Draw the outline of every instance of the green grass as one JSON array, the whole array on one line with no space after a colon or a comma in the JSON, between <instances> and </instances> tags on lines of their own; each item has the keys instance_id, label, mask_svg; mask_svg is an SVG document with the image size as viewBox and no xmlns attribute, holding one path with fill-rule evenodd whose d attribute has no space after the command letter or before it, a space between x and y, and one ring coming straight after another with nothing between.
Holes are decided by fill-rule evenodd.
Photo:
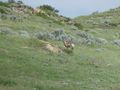
<instances>
[{"instance_id":1,"label":"green grass","mask_svg":"<svg viewBox=\"0 0 120 90\"><path fill-rule=\"evenodd\" d=\"M96 52L94 47L81 46L77 46L74 50L72 54L63 53L58 55L52 54L42 49L42 46L37 43L36 45L35 41L30 47L29 44L31 44L31 39L25 39L17 37L1 36L0 37L0 88L3 90L33 90L85 90L119 90L120 88L120 83L119 76L120 74L119 69L120 69L119 65L120 63L119 58L120 58L119 54L120 52L119 47L113 46L111 47L110 45L105 47L106 48L104 52ZM26 47L28 48L23 48Z\"/></svg>"},{"instance_id":2,"label":"green grass","mask_svg":"<svg viewBox=\"0 0 120 90\"><path fill-rule=\"evenodd\" d=\"M98 46L97 45L93 46L81 45L80 44L76 45L73 51L65 49L65 51L59 54L54 54L47 51L42 48L45 44L45 42L44 41L31 38L22 38L19 36L1 35L0 33L0 90L120 90L120 54L119 56L120 51L120 47L111 44L111 41L118 38L115 35L115 33L119 32L119 28L110 28L106 29L102 28L98 28L98 27L91 29L87 27L83 29L84 32L84 30L93 35L96 37L100 37L105 39L109 41L110 42L106 45ZM29 32L31 34L41 31L44 32L50 32L55 30L58 29L64 28L65 32L78 38L79 39L80 38L75 35L80 32L82 31L80 30L71 30L69 25L62 25L54 22L54 21L41 18L41 17L34 16L30 16L22 22L15 22L8 20L0 20L0 27L8 27L12 29L17 32L20 30L24 30ZM49 42L60 47L64 49L64 47L62 41L57 41L49 40L46 42ZM103 48L104 50L100 52L95 51L99 48Z\"/></svg>"}]
</instances>

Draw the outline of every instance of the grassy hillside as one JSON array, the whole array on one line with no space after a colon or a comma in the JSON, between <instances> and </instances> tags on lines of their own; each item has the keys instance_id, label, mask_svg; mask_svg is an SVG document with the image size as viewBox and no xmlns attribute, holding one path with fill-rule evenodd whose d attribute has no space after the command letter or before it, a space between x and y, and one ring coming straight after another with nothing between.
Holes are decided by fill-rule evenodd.
<instances>
[{"instance_id":1,"label":"grassy hillside","mask_svg":"<svg viewBox=\"0 0 120 90\"><path fill-rule=\"evenodd\" d=\"M81 22L82 22L85 27L92 28L97 28L95 27L104 28L109 28L118 27L119 29L120 23L120 7L114 9L110 9L109 11L98 13L100 12L92 12L94 13L88 16L82 16L75 18L76 21Z\"/></svg>"},{"instance_id":2,"label":"grassy hillside","mask_svg":"<svg viewBox=\"0 0 120 90\"><path fill-rule=\"evenodd\" d=\"M101 17L100 21L105 17L112 16L111 23L119 23L119 20L114 18L119 14L110 12L106 12L85 17L76 18L76 22L79 23L79 20L82 21L83 29L81 29L74 25L75 24L62 23L58 20L56 23L55 19L47 18L37 15L31 14L29 13L31 9L29 9L29 12L19 13L13 11L8 7L3 5L2 7L9 9L13 13L7 12L9 13L0 13L0 90L120 90L120 59L120 54L119 56L120 50L120 32L118 27L108 26L101 27L101 25L94 25L90 23L86 23L87 20L94 17L94 22L99 22L97 17ZM49 51L45 49L46 43L49 43L57 47L63 51L59 53L54 53ZM75 44L75 48L73 50L65 48L62 41L65 39L71 39ZM54 17L59 19L59 16ZM119 10L118 8L114 10ZM75 20L70 20L73 21Z\"/></svg>"}]
</instances>

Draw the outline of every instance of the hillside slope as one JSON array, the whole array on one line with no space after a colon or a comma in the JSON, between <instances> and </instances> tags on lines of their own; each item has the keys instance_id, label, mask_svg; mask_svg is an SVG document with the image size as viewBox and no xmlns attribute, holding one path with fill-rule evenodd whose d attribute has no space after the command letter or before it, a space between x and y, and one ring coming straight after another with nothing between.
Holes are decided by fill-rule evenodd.
<instances>
[{"instance_id":1,"label":"hillside slope","mask_svg":"<svg viewBox=\"0 0 120 90\"><path fill-rule=\"evenodd\" d=\"M114 9L110 9L109 11L98 13L100 12L95 12L92 14L88 16L82 16L75 18L76 21L81 22L82 22L85 27L90 27L91 28L95 27L104 28L109 28L120 27L120 7Z\"/></svg>"},{"instance_id":2,"label":"hillside slope","mask_svg":"<svg viewBox=\"0 0 120 90\"><path fill-rule=\"evenodd\" d=\"M88 18L94 17L94 22L97 22L99 15L94 15L86 17L81 17L75 20L70 20L72 24L68 24L68 22L60 23L59 15L52 18L45 17L30 13L32 8L27 9L28 11L17 12L12 10L4 4L2 4L0 8L9 9L11 12L1 12L0 15L0 90L120 90L120 59L120 32L118 28L112 26L108 27L108 26L104 28L99 26L99 27L94 25L90 23L85 23ZM65 48L63 42L65 40L71 40L75 45L74 49L69 48ZM51 45L52 49L58 49L62 51L57 53L50 51L51 49L46 48L47 45ZM81 25L78 20L85 21L81 24L85 27L82 29L80 29ZM103 20L104 15L107 19L106 13L102 13L101 20ZM117 14L111 12L110 15L116 17ZM114 18L115 22L111 20L111 23L120 23ZM56 22L55 19L56 18L58 19ZM77 23L75 24L72 23Z\"/></svg>"}]
</instances>

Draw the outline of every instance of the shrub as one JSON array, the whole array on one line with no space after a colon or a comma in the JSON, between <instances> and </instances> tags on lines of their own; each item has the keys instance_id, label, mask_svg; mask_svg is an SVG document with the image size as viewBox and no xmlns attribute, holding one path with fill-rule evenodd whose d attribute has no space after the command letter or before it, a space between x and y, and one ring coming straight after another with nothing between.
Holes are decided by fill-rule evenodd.
<instances>
[{"instance_id":1,"label":"shrub","mask_svg":"<svg viewBox=\"0 0 120 90\"><path fill-rule=\"evenodd\" d=\"M14 15L2 14L0 14L0 18L3 20L9 19L9 20L17 22L22 22L24 20L23 17Z\"/></svg>"},{"instance_id":2,"label":"shrub","mask_svg":"<svg viewBox=\"0 0 120 90\"><path fill-rule=\"evenodd\" d=\"M58 37L63 34L65 34L64 31L65 30L59 29L61 30L57 30L51 33L52 34L56 37Z\"/></svg>"},{"instance_id":3,"label":"shrub","mask_svg":"<svg viewBox=\"0 0 120 90\"><path fill-rule=\"evenodd\" d=\"M0 6L8 7L9 5L9 3L7 3L0 1Z\"/></svg>"},{"instance_id":4,"label":"shrub","mask_svg":"<svg viewBox=\"0 0 120 90\"><path fill-rule=\"evenodd\" d=\"M48 32L40 32L35 34L34 37L41 40L48 40L48 39L60 41L67 40L72 40L76 39L72 36L67 34L62 30L57 30L50 33Z\"/></svg>"},{"instance_id":5,"label":"shrub","mask_svg":"<svg viewBox=\"0 0 120 90\"><path fill-rule=\"evenodd\" d=\"M118 46L120 46L120 40L113 40L112 43Z\"/></svg>"},{"instance_id":6,"label":"shrub","mask_svg":"<svg viewBox=\"0 0 120 90\"><path fill-rule=\"evenodd\" d=\"M118 39L120 39L120 32L119 32L115 34Z\"/></svg>"},{"instance_id":7,"label":"shrub","mask_svg":"<svg viewBox=\"0 0 120 90\"><path fill-rule=\"evenodd\" d=\"M0 27L0 34L5 35L16 35L18 34L11 29L6 27Z\"/></svg>"},{"instance_id":8,"label":"shrub","mask_svg":"<svg viewBox=\"0 0 120 90\"><path fill-rule=\"evenodd\" d=\"M78 30L78 27L74 26L69 27L73 30Z\"/></svg>"},{"instance_id":9,"label":"shrub","mask_svg":"<svg viewBox=\"0 0 120 90\"><path fill-rule=\"evenodd\" d=\"M4 14L8 14L11 13L11 9L7 7L1 6L0 7L0 13Z\"/></svg>"},{"instance_id":10,"label":"shrub","mask_svg":"<svg viewBox=\"0 0 120 90\"><path fill-rule=\"evenodd\" d=\"M54 39L54 36L50 33L44 32L40 32L35 34L35 38L42 40Z\"/></svg>"},{"instance_id":11,"label":"shrub","mask_svg":"<svg viewBox=\"0 0 120 90\"><path fill-rule=\"evenodd\" d=\"M24 30L20 31L19 30L19 35L22 37L26 37L26 38L30 37L29 33L26 31L22 31Z\"/></svg>"},{"instance_id":12,"label":"shrub","mask_svg":"<svg viewBox=\"0 0 120 90\"><path fill-rule=\"evenodd\" d=\"M53 7L49 5L43 5L39 7L41 10L45 10L46 11L47 10L53 12L58 13L59 11Z\"/></svg>"},{"instance_id":13,"label":"shrub","mask_svg":"<svg viewBox=\"0 0 120 90\"><path fill-rule=\"evenodd\" d=\"M60 41L67 40L72 40L74 37L65 33L64 30L57 30L51 33L52 34L55 36L55 39Z\"/></svg>"},{"instance_id":14,"label":"shrub","mask_svg":"<svg viewBox=\"0 0 120 90\"><path fill-rule=\"evenodd\" d=\"M0 18L3 20L8 19L7 15L5 14L0 14Z\"/></svg>"},{"instance_id":15,"label":"shrub","mask_svg":"<svg viewBox=\"0 0 120 90\"><path fill-rule=\"evenodd\" d=\"M17 22L22 22L23 20L23 18L19 16L14 15L10 15L8 16L10 20Z\"/></svg>"},{"instance_id":16,"label":"shrub","mask_svg":"<svg viewBox=\"0 0 120 90\"><path fill-rule=\"evenodd\" d=\"M83 25L80 23L76 22L75 21L74 26L78 27L78 29L83 29Z\"/></svg>"},{"instance_id":17,"label":"shrub","mask_svg":"<svg viewBox=\"0 0 120 90\"><path fill-rule=\"evenodd\" d=\"M78 35L82 38L81 41L82 44L91 45L100 45L108 43L106 42L108 41L102 38L99 38L95 37L90 34L87 33L83 31L83 32L78 33L77 35Z\"/></svg>"}]
</instances>

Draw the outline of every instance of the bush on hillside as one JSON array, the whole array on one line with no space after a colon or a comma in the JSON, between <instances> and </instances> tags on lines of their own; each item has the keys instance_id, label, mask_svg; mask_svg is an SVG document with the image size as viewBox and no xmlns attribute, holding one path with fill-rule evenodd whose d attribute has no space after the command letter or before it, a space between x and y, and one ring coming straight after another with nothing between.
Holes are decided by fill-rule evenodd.
<instances>
[{"instance_id":1,"label":"bush on hillside","mask_svg":"<svg viewBox=\"0 0 120 90\"><path fill-rule=\"evenodd\" d=\"M0 19L1 19L3 20L8 19L7 15L5 14L0 14Z\"/></svg>"},{"instance_id":2,"label":"bush on hillside","mask_svg":"<svg viewBox=\"0 0 120 90\"><path fill-rule=\"evenodd\" d=\"M53 7L49 5L43 5L39 7L42 11L43 10L48 11L46 10L53 12L58 13L59 11Z\"/></svg>"},{"instance_id":3,"label":"bush on hillside","mask_svg":"<svg viewBox=\"0 0 120 90\"><path fill-rule=\"evenodd\" d=\"M114 40L111 42L115 45L120 46L120 40L118 39L119 40Z\"/></svg>"},{"instance_id":4,"label":"bush on hillside","mask_svg":"<svg viewBox=\"0 0 120 90\"><path fill-rule=\"evenodd\" d=\"M74 26L71 26L70 29L73 30L78 30L78 27Z\"/></svg>"},{"instance_id":5,"label":"bush on hillside","mask_svg":"<svg viewBox=\"0 0 120 90\"><path fill-rule=\"evenodd\" d=\"M81 23L75 22L74 25L75 26L79 29L83 29L83 25Z\"/></svg>"},{"instance_id":6,"label":"bush on hillside","mask_svg":"<svg viewBox=\"0 0 120 90\"><path fill-rule=\"evenodd\" d=\"M0 13L2 14L6 14L11 13L11 10L10 9L6 7L0 6Z\"/></svg>"},{"instance_id":7,"label":"bush on hillside","mask_svg":"<svg viewBox=\"0 0 120 90\"><path fill-rule=\"evenodd\" d=\"M25 36L25 38L29 38L30 36L28 32L23 30L21 30L20 32L19 30L19 35L24 38Z\"/></svg>"},{"instance_id":8,"label":"bush on hillside","mask_svg":"<svg viewBox=\"0 0 120 90\"><path fill-rule=\"evenodd\" d=\"M9 19L12 21L17 22L22 22L24 20L23 17L14 15L9 15L8 18Z\"/></svg>"},{"instance_id":9,"label":"bush on hillside","mask_svg":"<svg viewBox=\"0 0 120 90\"><path fill-rule=\"evenodd\" d=\"M94 37L94 36L83 31L77 34L77 35L81 37L81 42L82 44L91 45L98 45L107 44L107 40L103 39L104 38L100 38Z\"/></svg>"},{"instance_id":10,"label":"bush on hillside","mask_svg":"<svg viewBox=\"0 0 120 90\"><path fill-rule=\"evenodd\" d=\"M51 33L43 32L39 32L37 33L36 33L34 37L38 39L43 40L54 39L55 38Z\"/></svg>"},{"instance_id":11,"label":"bush on hillside","mask_svg":"<svg viewBox=\"0 0 120 90\"><path fill-rule=\"evenodd\" d=\"M18 34L11 29L6 27L0 27L0 34L3 35L16 35Z\"/></svg>"},{"instance_id":12,"label":"bush on hillside","mask_svg":"<svg viewBox=\"0 0 120 90\"><path fill-rule=\"evenodd\" d=\"M0 1L0 6L9 7L9 3L4 2Z\"/></svg>"},{"instance_id":13,"label":"bush on hillside","mask_svg":"<svg viewBox=\"0 0 120 90\"><path fill-rule=\"evenodd\" d=\"M35 34L34 37L41 40L49 40L47 39L60 41L67 40L74 40L76 39L72 36L67 34L62 30L57 30L50 33L48 32L40 32Z\"/></svg>"},{"instance_id":14,"label":"bush on hillside","mask_svg":"<svg viewBox=\"0 0 120 90\"><path fill-rule=\"evenodd\" d=\"M0 14L0 19L5 20L7 19L15 22L21 22L25 19L23 17L14 15L2 14Z\"/></svg>"},{"instance_id":15,"label":"bush on hillside","mask_svg":"<svg viewBox=\"0 0 120 90\"><path fill-rule=\"evenodd\" d=\"M39 14L38 12L37 15L42 17L45 18L54 19L52 20L56 19L49 16L53 16L53 17L58 16L58 13L59 11L53 7L49 5L43 5L37 8L41 9L40 10Z\"/></svg>"},{"instance_id":16,"label":"bush on hillside","mask_svg":"<svg viewBox=\"0 0 120 90\"><path fill-rule=\"evenodd\" d=\"M120 39L120 32L119 32L114 35L119 39Z\"/></svg>"}]
</instances>

